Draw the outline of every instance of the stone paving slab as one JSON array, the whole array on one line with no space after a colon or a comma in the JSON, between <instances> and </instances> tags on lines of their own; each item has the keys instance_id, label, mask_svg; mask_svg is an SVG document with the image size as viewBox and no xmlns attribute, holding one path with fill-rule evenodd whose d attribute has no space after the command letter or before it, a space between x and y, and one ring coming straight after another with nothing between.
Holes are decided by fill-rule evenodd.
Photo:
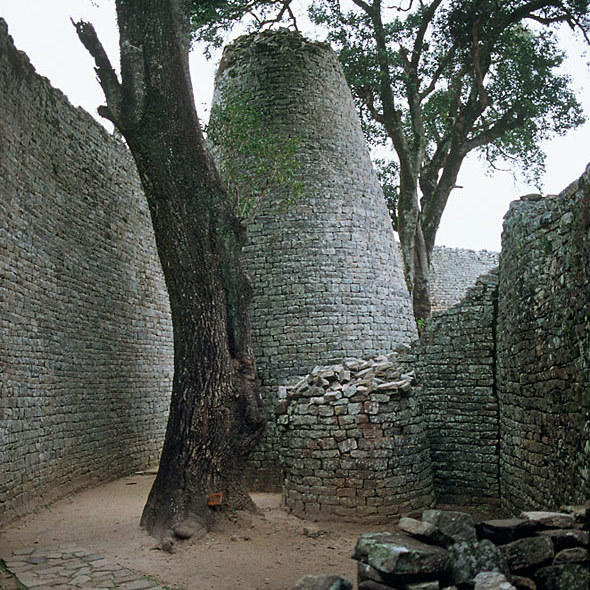
<instances>
[{"instance_id":1,"label":"stone paving slab","mask_svg":"<svg viewBox=\"0 0 590 590\"><path fill-rule=\"evenodd\" d=\"M4 559L6 566L24 586L33 590L97 590L118 588L124 590L164 590L163 586L136 571L130 570L102 556L78 547L69 547L63 550L45 549L30 547L13 551L12 556Z\"/></svg>"}]
</instances>

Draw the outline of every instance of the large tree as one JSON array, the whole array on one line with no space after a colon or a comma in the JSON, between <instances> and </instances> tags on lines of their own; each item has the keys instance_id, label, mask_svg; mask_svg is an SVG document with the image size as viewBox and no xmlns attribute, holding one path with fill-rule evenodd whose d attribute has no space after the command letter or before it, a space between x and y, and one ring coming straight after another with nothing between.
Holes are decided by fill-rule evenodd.
<instances>
[{"instance_id":1,"label":"large tree","mask_svg":"<svg viewBox=\"0 0 590 590\"><path fill-rule=\"evenodd\" d=\"M465 158L471 152L480 151L492 166L502 160L514 163L537 180L544 164L539 142L553 134L561 134L584 121L568 77L558 71L564 57L557 44L554 30L564 23L586 36L589 23L589 0L445 0L389 2L378 0L317 0L311 12L314 22L329 29L329 39L337 49L357 103L367 136L373 144L390 143L396 156L383 170L394 224L399 234L408 286L412 294L416 319L430 316L429 263L442 215Z\"/></svg>"},{"instance_id":2,"label":"large tree","mask_svg":"<svg viewBox=\"0 0 590 590\"><path fill-rule=\"evenodd\" d=\"M241 252L246 230L237 218L206 146L195 108L188 66L191 31L192 2L188 0L116 0L120 40L120 79L116 74L90 23L76 22L77 34L95 61L98 78L107 102L98 112L111 121L123 135L133 155L148 202L170 301L174 338L174 375L169 420L158 472L140 522L153 536L166 537L174 526L187 521L209 522L212 512L208 505L210 494L222 492L224 505L232 509L252 506L241 480L244 461L264 430L264 414L257 390L247 314L249 286L242 267Z\"/></svg>"}]
</instances>

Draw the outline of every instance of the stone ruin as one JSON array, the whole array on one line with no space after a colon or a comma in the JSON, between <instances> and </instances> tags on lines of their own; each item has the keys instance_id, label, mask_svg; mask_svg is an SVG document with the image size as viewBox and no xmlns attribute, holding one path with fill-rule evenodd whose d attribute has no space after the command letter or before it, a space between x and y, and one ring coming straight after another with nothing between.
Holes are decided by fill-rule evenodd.
<instances>
[{"instance_id":1,"label":"stone ruin","mask_svg":"<svg viewBox=\"0 0 590 590\"><path fill-rule=\"evenodd\" d=\"M316 518L334 516L384 521L399 518L401 514L430 505L435 501L430 458L423 415L419 400L413 393L414 372L404 368L396 352L369 360L347 359L341 364L316 368L292 386L281 388L280 395L283 399L276 408L283 479L283 502L286 508L301 517Z\"/></svg>"},{"instance_id":2,"label":"stone ruin","mask_svg":"<svg viewBox=\"0 0 590 590\"><path fill-rule=\"evenodd\" d=\"M421 342L384 369L392 358L342 362L348 358L390 353L399 342L409 343L414 332L397 253L353 109L336 61L328 47L286 37L285 64L301 63L298 75L286 81L279 51L242 40L220 76L220 84L236 84L254 61L253 47L259 47L262 64L250 84L261 93L271 83L294 83L299 93L270 101L274 116L299 126L303 137L301 158L314 200L299 205L308 217L264 212L252 232L249 260L260 303L252 310L269 413L282 398L278 420L283 438L272 437L252 463L264 485L276 482L280 454L285 457L285 502L297 513L392 517L435 500L496 503L511 511L582 502L590 496L590 297L590 170L561 194L550 198L530 197L514 203L506 217L499 271L481 278L462 301L431 319ZM5 521L81 486L112 479L155 462L164 432L172 371L172 335L167 297L153 241L148 213L133 164L126 149L34 72L26 57L15 48L0 22L0 140L4 149L0 164L0 331L0 428L0 521ZM297 387L281 389L291 375L311 372ZM317 440L310 442L296 427L298 420ZM383 464L393 486L380 486ZM310 257L306 264L297 261L302 252ZM307 105L297 111L299 97ZM304 450L308 460L296 462Z\"/></svg>"},{"instance_id":3,"label":"stone ruin","mask_svg":"<svg viewBox=\"0 0 590 590\"><path fill-rule=\"evenodd\" d=\"M317 364L336 362L346 357L370 356L390 351L398 344L408 343L417 336L413 313L402 270L402 263L379 182L374 171L355 106L336 54L327 44L312 42L292 31L279 30L241 37L225 49L216 78L215 104L231 101L233 95L243 96L259 116L267 132L297 138L296 158L300 165L301 196L293 202L282 187L274 189L264 199L255 221L248 227L249 242L244 252L254 291L251 311L252 339L268 415L272 418L277 388L291 377L308 372ZM280 485L278 442L274 420L270 420L266 437L251 463L252 483L256 486ZM216 158L224 159L224 144L216 146Z\"/></svg>"}]
</instances>

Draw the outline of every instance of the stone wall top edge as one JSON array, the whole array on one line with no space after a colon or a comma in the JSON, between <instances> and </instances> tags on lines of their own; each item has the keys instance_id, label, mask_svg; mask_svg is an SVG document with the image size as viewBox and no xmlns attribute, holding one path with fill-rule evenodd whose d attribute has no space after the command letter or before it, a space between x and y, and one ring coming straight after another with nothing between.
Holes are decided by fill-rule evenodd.
<instances>
[{"instance_id":1,"label":"stone wall top edge","mask_svg":"<svg viewBox=\"0 0 590 590\"><path fill-rule=\"evenodd\" d=\"M259 32L246 34L238 37L231 43L224 48L221 60L216 75L216 83L218 77L232 66L236 60L240 59L244 54L249 52L255 47L267 47L280 46L283 51L285 47L299 51L307 51L311 53L333 53L337 62L336 55L328 43L309 39L304 36L299 32L284 28L272 30L267 30Z\"/></svg>"},{"instance_id":2,"label":"stone wall top edge","mask_svg":"<svg viewBox=\"0 0 590 590\"><path fill-rule=\"evenodd\" d=\"M34 82L40 84L47 93L51 93L56 99L62 101L68 109L85 123L90 126L107 141L128 153L126 144L112 135L87 111L83 108L74 106L70 101L67 95L61 90L53 85L48 78L38 73L25 52L17 48L12 37L9 33L9 25L4 19L0 17L0 59L5 51L9 59L18 69L22 69Z\"/></svg>"},{"instance_id":3,"label":"stone wall top edge","mask_svg":"<svg viewBox=\"0 0 590 590\"><path fill-rule=\"evenodd\" d=\"M487 255L498 256L500 252L493 250L482 249L480 250L476 250L468 248L452 247L444 245L435 245L434 248L435 251L445 252L449 252L461 254L483 254Z\"/></svg>"},{"instance_id":4,"label":"stone wall top edge","mask_svg":"<svg viewBox=\"0 0 590 590\"><path fill-rule=\"evenodd\" d=\"M545 211L549 207L563 203L564 200L574 196L577 192L585 187L590 186L590 164L588 164L585 169L582 175L568 185L559 194L549 194L545 195L539 194L530 194L524 195L510 203L509 208L504 217L504 222L513 215L520 213L523 209L528 209L527 214L534 210Z\"/></svg>"}]
</instances>

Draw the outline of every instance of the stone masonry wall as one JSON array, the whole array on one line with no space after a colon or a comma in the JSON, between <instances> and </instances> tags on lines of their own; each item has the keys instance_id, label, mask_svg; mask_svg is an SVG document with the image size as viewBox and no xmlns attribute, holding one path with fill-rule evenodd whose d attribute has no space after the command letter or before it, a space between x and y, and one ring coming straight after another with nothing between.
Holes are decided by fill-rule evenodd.
<instances>
[{"instance_id":1,"label":"stone masonry wall","mask_svg":"<svg viewBox=\"0 0 590 590\"><path fill-rule=\"evenodd\" d=\"M524 198L513 203L505 218L500 266L498 342L498 390L501 420L500 472L503 501L507 508L516 509L581 502L590 497L590 166L584 175L558 196Z\"/></svg>"},{"instance_id":2,"label":"stone masonry wall","mask_svg":"<svg viewBox=\"0 0 590 590\"><path fill-rule=\"evenodd\" d=\"M252 326L253 344L270 419L268 435L252 461L253 471L259 481L279 483L275 426L272 413L276 400L276 386L289 377L309 372L315 365L340 361L347 356L366 357L393 350L396 343L409 342L416 334L411 305L403 277L402 264L379 183L375 175L352 98L336 55L326 44L307 41L296 32L278 30L240 38L224 52L217 78L215 101L229 100L236 93L254 105L268 131L298 138L297 152L303 196L286 207L280 203L284 189L275 189L263 202L257 220L248 227L249 241L245 254L253 283ZM223 145L218 146L218 157L223 159Z\"/></svg>"},{"instance_id":3,"label":"stone masonry wall","mask_svg":"<svg viewBox=\"0 0 590 590\"><path fill-rule=\"evenodd\" d=\"M421 399L432 460L435 490L439 501L460 503L496 502L499 496L498 449L498 406L495 388L495 333L498 269L480 277L461 302L443 312L435 313L426 324L421 343L414 348L418 385L417 392Z\"/></svg>"},{"instance_id":4,"label":"stone masonry wall","mask_svg":"<svg viewBox=\"0 0 590 590\"><path fill-rule=\"evenodd\" d=\"M283 501L286 508L299 516L316 518L338 516L350 519L391 519L413 510L426 508L432 505L434 498L430 457L421 406L412 388L413 373L400 364L396 352L369 360L347 359L341 364L316 368L292 386L284 388L286 396L277 407L281 462L284 474Z\"/></svg>"},{"instance_id":5,"label":"stone masonry wall","mask_svg":"<svg viewBox=\"0 0 590 590\"><path fill-rule=\"evenodd\" d=\"M173 367L171 322L168 303L148 213L131 158L124 146L114 140L84 111L72 107L64 96L36 73L24 54L15 50L4 22L0 20L0 337L0 522L82 485L114 478L157 461L165 427Z\"/></svg>"},{"instance_id":6,"label":"stone masonry wall","mask_svg":"<svg viewBox=\"0 0 590 590\"><path fill-rule=\"evenodd\" d=\"M499 258L499 253L485 250L479 251L435 246L431 258L430 281L432 308L433 312L445 310L462 300L469 288L474 285L477 278L498 266Z\"/></svg>"}]
</instances>

